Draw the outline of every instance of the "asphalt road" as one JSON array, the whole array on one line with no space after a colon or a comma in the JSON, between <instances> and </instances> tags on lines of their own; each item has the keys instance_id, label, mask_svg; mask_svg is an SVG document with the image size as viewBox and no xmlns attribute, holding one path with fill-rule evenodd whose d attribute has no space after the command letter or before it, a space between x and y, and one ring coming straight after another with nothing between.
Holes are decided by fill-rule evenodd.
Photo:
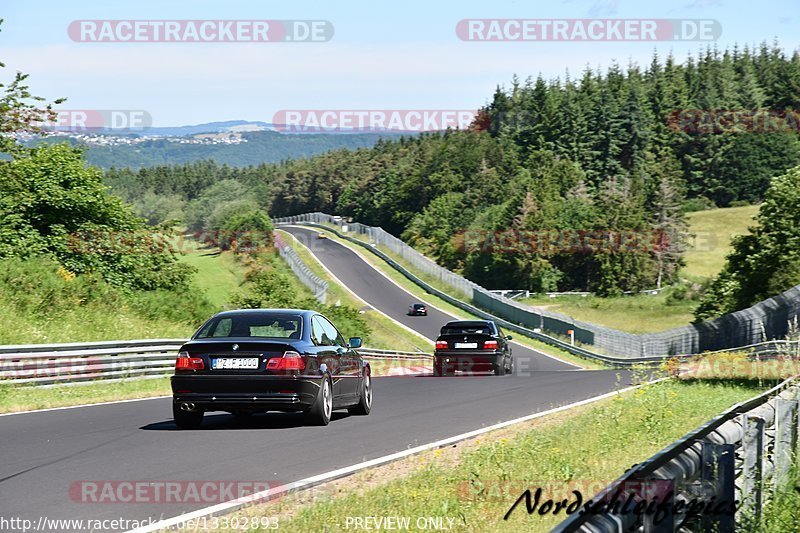
<instances>
[{"instance_id":1,"label":"asphalt road","mask_svg":"<svg viewBox=\"0 0 800 533\"><path fill-rule=\"evenodd\" d=\"M429 307L428 316L424 317L406 315L409 304L419 301L416 297L397 285L373 268L349 248L329 239L317 239L318 230L295 227L283 227L282 229L292 234L303 244L346 286L368 303L393 319L409 327L431 340L436 340L442 325L456 318L438 309ZM521 371L539 371L576 370L576 366L560 361L520 344L512 342L512 351L517 369Z\"/></svg>"},{"instance_id":2,"label":"asphalt road","mask_svg":"<svg viewBox=\"0 0 800 533\"><path fill-rule=\"evenodd\" d=\"M622 373L622 386L628 382L628 374L616 371L571 371L532 351L527 352L515 347L515 357L530 357L531 371L522 371L519 358L514 376L418 377L391 377L375 379L373 412L367 417L353 417L338 412L328 427L303 427L301 417L291 414L266 414L241 422L226 414L208 414L201 430L177 431L171 421L171 399L156 399L0 417L0 518L46 519L154 519L171 517L215 503L169 502L89 503L82 501L82 488L93 487L92 482L117 482L232 481L283 484L440 439L602 394L618 387L618 374ZM447 317L433 314L420 320L403 315L411 297L396 292L396 287L341 246L327 242L315 250L328 267L373 305L430 337ZM64 525L58 530L78 530Z\"/></svg>"}]
</instances>

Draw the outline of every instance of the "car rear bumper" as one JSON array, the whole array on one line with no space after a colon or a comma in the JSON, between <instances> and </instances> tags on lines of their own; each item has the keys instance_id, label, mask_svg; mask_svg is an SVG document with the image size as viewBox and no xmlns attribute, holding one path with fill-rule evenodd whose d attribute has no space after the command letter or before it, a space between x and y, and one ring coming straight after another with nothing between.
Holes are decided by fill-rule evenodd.
<instances>
[{"instance_id":1,"label":"car rear bumper","mask_svg":"<svg viewBox=\"0 0 800 533\"><path fill-rule=\"evenodd\" d=\"M449 369L468 371L478 371L490 370L504 363L504 356L502 352L496 351L490 351L472 352L460 351L456 352L452 351L439 351L434 354L435 363L445 366Z\"/></svg>"},{"instance_id":2,"label":"car rear bumper","mask_svg":"<svg viewBox=\"0 0 800 533\"><path fill-rule=\"evenodd\" d=\"M259 410L296 411L304 411L310 408L316 400L321 383L321 377L266 376L208 375L174 375L171 379L174 403L193 403L195 408L211 411Z\"/></svg>"}]
</instances>

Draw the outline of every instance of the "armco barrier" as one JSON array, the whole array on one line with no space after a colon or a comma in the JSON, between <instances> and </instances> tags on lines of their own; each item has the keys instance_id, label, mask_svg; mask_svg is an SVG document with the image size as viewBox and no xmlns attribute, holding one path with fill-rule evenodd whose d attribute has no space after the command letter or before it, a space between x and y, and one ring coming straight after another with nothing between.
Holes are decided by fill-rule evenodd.
<instances>
[{"instance_id":1,"label":"armco barrier","mask_svg":"<svg viewBox=\"0 0 800 533\"><path fill-rule=\"evenodd\" d=\"M647 360L737 347L785 337L800 314L800 285L744 310L729 314L714 320L650 334L633 334L577 320L565 315L522 305L508 298L492 293L476 284L442 267L382 229L344 220L324 213L310 213L275 219L276 224L326 225L326 230L332 225L341 227L339 236L361 245L387 260L405 275L427 290L441 297L441 293L389 259L376 246L383 245L412 264L415 269L453 288L453 293L466 298L486 312L528 330L538 329L563 336L571 329L578 343L591 348L590 353L605 354L614 359L630 360L635 359ZM369 246L360 240L347 236L350 232L366 235L376 247ZM553 344L550 336L545 335L540 339Z\"/></svg>"},{"instance_id":2,"label":"armco barrier","mask_svg":"<svg viewBox=\"0 0 800 533\"><path fill-rule=\"evenodd\" d=\"M0 383L40 385L69 384L102 380L158 377L170 374L173 370L178 350L185 341L181 339L157 339L151 340L113 341L84 343L17 345L0 346ZM362 348L357 351L366 358L381 359L431 359L431 354L381 350Z\"/></svg>"},{"instance_id":3,"label":"armco barrier","mask_svg":"<svg viewBox=\"0 0 800 533\"><path fill-rule=\"evenodd\" d=\"M280 225L300 223L307 226L323 228L352 243L367 249L385 261L410 280L430 293L467 312L485 319L495 320L499 325L508 330L513 331L557 347L578 356L601 361L614 366L629 366L635 364L659 363L664 359L658 356L646 357L616 357L594 352L579 346L574 346L562 340L520 325L491 314L482 309L458 299L430 285L403 267L386 254L364 242L317 223L282 219L276 219L275 224ZM287 217L293 219L298 217Z\"/></svg>"},{"instance_id":4,"label":"armco barrier","mask_svg":"<svg viewBox=\"0 0 800 533\"><path fill-rule=\"evenodd\" d=\"M279 234L275 233L274 238L275 245L279 252L279 255L285 260L299 280L313 292L315 297L319 302L324 304L326 301L328 285L327 282L316 276L297 254L294 249L281 238Z\"/></svg>"},{"instance_id":5,"label":"armco barrier","mask_svg":"<svg viewBox=\"0 0 800 533\"><path fill-rule=\"evenodd\" d=\"M607 502L595 508L601 512L576 512L551 531L558 533L585 532L596 533L626 531L661 532L690 531L709 531L732 532L745 523L757 524L763 507L778 490L784 489L788 483L799 435L798 420L800 390L795 377L757 397L738 404L641 463L634 466L621 477L592 498L591 502ZM642 501L641 511L651 504L654 512L662 502L673 503L683 501L681 506L665 505L660 516L653 512L631 512ZM687 511L691 501L697 502L693 509L703 509L692 516ZM524 502L515 512L526 513ZM624 504L630 497L631 501L626 514ZM620 503L614 511L614 501Z\"/></svg>"},{"instance_id":6,"label":"armco barrier","mask_svg":"<svg viewBox=\"0 0 800 533\"><path fill-rule=\"evenodd\" d=\"M165 375L173 369L177 352L184 341L176 339L159 340L141 340L60 344L0 346L0 383L47 385L63 383L73 383L107 379L155 377Z\"/></svg>"}]
</instances>

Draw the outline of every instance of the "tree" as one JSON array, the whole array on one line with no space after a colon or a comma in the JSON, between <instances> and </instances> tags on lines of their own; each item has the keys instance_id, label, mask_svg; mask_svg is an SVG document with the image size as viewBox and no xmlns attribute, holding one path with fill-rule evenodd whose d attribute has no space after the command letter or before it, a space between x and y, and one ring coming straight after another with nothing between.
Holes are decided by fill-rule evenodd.
<instances>
[{"instance_id":1,"label":"tree","mask_svg":"<svg viewBox=\"0 0 800 533\"><path fill-rule=\"evenodd\" d=\"M712 318L747 307L786 290L800 283L800 212L797 208L800 203L800 167L795 167L772 181L756 219L756 224L748 235L734 238L732 251L728 256L722 272L714 281L695 313L696 320Z\"/></svg>"},{"instance_id":2,"label":"tree","mask_svg":"<svg viewBox=\"0 0 800 533\"><path fill-rule=\"evenodd\" d=\"M0 96L0 152L16 155L21 155L26 152L25 148L16 142L14 138L4 134L25 133L36 134L43 131L43 122L55 122L56 114L53 106L65 102L66 98L59 98L50 103L45 103L45 99L32 94L27 84L28 74L17 72L10 83L0 85L3 90ZM0 68L5 68L5 64L0 61ZM0 19L0 27L4 20Z\"/></svg>"}]
</instances>

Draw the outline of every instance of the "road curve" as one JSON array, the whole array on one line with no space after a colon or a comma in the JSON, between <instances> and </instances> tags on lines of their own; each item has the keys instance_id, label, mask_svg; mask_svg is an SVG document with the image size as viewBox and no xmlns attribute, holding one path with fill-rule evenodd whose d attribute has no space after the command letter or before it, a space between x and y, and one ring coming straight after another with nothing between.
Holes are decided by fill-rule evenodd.
<instances>
[{"instance_id":1,"label":"road curve","mask_svg":"<svg viewBox=\"0 0 800 533\"><path fill-rule=\"evenodd\" d=\"M373 412L369 417L353 417L337 412L328 427L302 427L302 417L291 414L266 414L242 422L227 414L208 414L201 430L177 431L171 420L170 399L165 398L5 416L0 416L0 517L27 519L36 524L41 516L49 519L138 520L168 518L216 503L170 502L89 503L82 501L80 488L94 481L233 481L284 484L412 447L603 394L629 383L628 372L547 370L519 371L512 376L424 377L391 377L375 379ZM389 289L384 278L360 267L358 257L335 243L322 243L320 247L350 259L341 269L327 254L315 249L327 266L373 304L383 306L404 323L411 319L402 314L407 296L377 292ZM433 326L448 318L433 315L412 324L432 324L421 332L427 336L435 333ZM551 364L534 353L530 364ZM388 309L400 298L400 310ZM59 530L79 530L64 526Z\"/></svg>"},{"instance_id":2,"label":"road curve","mask_svg":"<svg viewBox=\"0 0 800 533\"><path fill-rule=\"evenodd\" d=\"M325 267L329 269L341 282L368 303L393 319L409 327L429 339L435 340L442 325L455 318L443 311L429 306L429 313L427 317L411 317L405 314L409 305L418 299L380 273L349 248L335 241L328 239L317 239L318 230L292 226L280 228L296 237L302 244L306 245ZM576 370L576 366L550 357L540 352L517 343L512 343L512 350L517 368L524 371L539 371Z\"/></svg>"}]
</instances>

